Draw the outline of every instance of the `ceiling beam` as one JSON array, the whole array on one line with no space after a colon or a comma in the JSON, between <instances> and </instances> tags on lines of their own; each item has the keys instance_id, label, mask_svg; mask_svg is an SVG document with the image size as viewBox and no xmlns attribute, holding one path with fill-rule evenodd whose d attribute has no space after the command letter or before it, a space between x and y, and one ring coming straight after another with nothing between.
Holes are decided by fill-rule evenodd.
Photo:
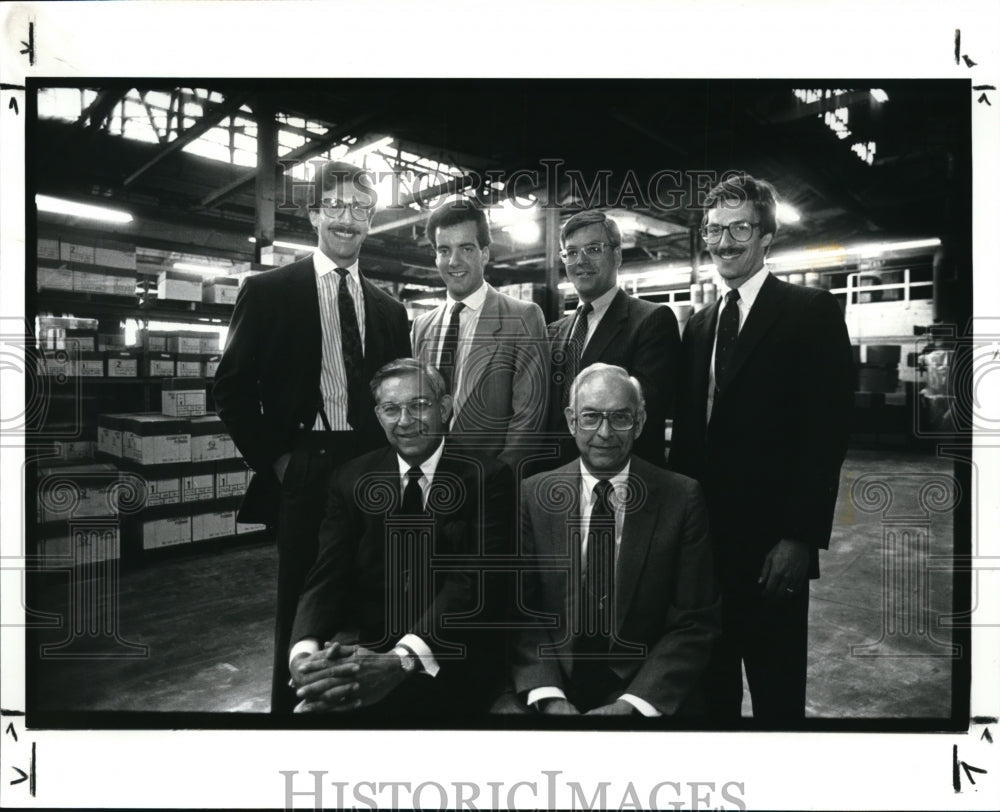
<instances>
[{"instance_id":1,"label":"ceiling beam","mask_svg":"<svg viewBox=\"0 0 1000 812\"><path fill-rule=\"evenodd\" d=\"M102 126L115 107L127 94L132 88L125 88L120 90L108 90L100 91L93 102L81 114L75 125L81 128L89 127L96 131Z\"/></svg>"}]
</instances>

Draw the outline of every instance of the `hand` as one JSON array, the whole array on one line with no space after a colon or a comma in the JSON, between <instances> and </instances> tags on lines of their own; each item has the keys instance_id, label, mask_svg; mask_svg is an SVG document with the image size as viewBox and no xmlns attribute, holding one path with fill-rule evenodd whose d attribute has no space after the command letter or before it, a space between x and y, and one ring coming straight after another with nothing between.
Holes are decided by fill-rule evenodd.
<instances>
[{"instance_id":1,"label":"hand","mask_svg":"<svg viewBox=\"0 0 1000 812\"><path fill-rule=\"evenodd\" d=\"M348 657L354 653L354 647L335 642L327 644L325 648L312 654L299 654L289 663L293 687L299 688L297 695L302 696L301 689L310 685L310 694L324 693L324 699L312 701L307 699L296 706L295 713L335 710L348 710L357 707L357 664L349 661Z\"/></svg>"},{"instance_id":2,"label":"hand","mask_svg":"<svg viewBox=\"0 0 1000 812\"><path fill-rule=\"evenodd\" d=\"M807 578L810 548L805 543L782 538L768 553L763 564L758 581L762 589L762 596L768 600L783 600L789 598L807 588Z\"/></svg>"},{"instance_id":3,"label":"hand","mask_svg":"<svg viewBox=\"0 0 1000 812\"><path fill-rule=\"evenodd\" d=\"M579 711L574 705L564 698L553 698L542 701L541 713L548 715L579 715Z\"/></svg>"},{"instance_id":4,"label":"hand","mask_svg":"<svg viewBox=\"0 0 1000 812\"><path fill-rule=\"evenodd\" d=\"M598 707L586 712L586 715L607 715L612 716L631 715L635 710L634 706L624 700L620 699L613 703L603 706Z\"/></svg>"},{"instance_id":5,"label":"hand","mask_svg":"<svg viewBox=\"0 0 1000 812\"><path fill-rule=\"evenodd\" d=\"M285 452L276 459L273 464L273 469L279 483L283 482L284 478L291 456L291 452Z\"/></svg>"},{"instance_id":6,"label":"hand","mask_svg":"<svg viewBox=\"0 0 1000 812\"><path fill-rule=\"evenodd\" d=\"M334 642L330 648L336 647L341 656L338 666L329 667L330 673L301 686L296 692L298 697L305 701L303 711L316 710L340 712L374 705L383 699L404 681L407 675L403 670L398 655L391 653L379 654L361 646L349 647Z\"/></svg>"}]
</instances>

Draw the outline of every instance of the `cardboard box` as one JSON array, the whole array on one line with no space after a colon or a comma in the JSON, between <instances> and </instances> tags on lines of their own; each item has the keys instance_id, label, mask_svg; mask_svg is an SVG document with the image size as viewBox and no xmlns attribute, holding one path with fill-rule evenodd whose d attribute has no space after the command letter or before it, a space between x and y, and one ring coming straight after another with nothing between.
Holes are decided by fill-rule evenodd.
<instances>
[{"instance_id":1,"label":"cardboard box","mask_svg":"<svg viewBox=\"0 0 1000 812\"><path fill-rule=\"evenodd\" d=\"M183 477L181 481L181 502L189 502L215 500L215 476L209 472L208 474L200 474Z\"/></svg>"},{"instance_id":2,"label":"cardboard box","mask_svg":"<svg viewBox=\"0 0 1000 812\"><path fill-rule=\"evenodd\" d=\"M74 271L64 268L56 268L39 265L37 269L36 286L38 290L49 290L72 291L74 288Z\"/></svg>"},{"instance_id":3,"label":"cardboard box","mask_svg":"<svg viewBox=\"0 0 1000 812\"><path fill-rule=\"evenodd\" d=\"M201 284L204 277L199 273L184 272L173 270L166 270L159 273L157 295L158 299L166 299L202 302Z\"/></svg>"},{"instance_id":4,"label":"cardboard box","mask_svg":"<svg viewBox=\"0 0 1000 812\"><path fill-rule=\"evenodd\" d=\"M122 421L122 437L123 457L144 465L190 462L190 436L185 421L174 419L158 414L143 413L124 417Z\"/></svg>"},{"instance_id":5,"label":"cardboard box","mask_svg":"<svg viewBox=\"0 0 1000 812\"><path fill-rule=\"evenodd\" d=\"M217 416L213 414L200 417L192 418L189 423L189 429L191 433L191 444L192 462L215 461L229 459L233 456L233 445L230 436Z\"/></svg>"},{"instance_id":6,"label":"cardboard box","mask_svg":"<svg viewBox=\"0 0 1000 812\"><path fill-rule=\"evenodd\" d=\"M96 264L112 268L136 270L136 248L134 244L124 243L109 240L99 239L95 247L95 260Z\"/></svg>"},{"instance_id":7,"label":"cardboard box","mask_svg":"<svg viewBox=\"0 0 1000 812\"><path fill-rule=\"evenodd\" d=\"M92 460L95 449L95 443L91 440L74 440L72 441L58 441L53 444L54 451L59 459L68 461L73 460Z\"/></svg>"},{"instance_id":8,"label":"cardboard box","mask_svg":"<svg viewBox=\"0 0 1000 812\"><path fill-rule=\"evenodd\" d=\"M97 418L97 450L118 457L123 457L123 431L124 419L132 415L126 414L100 414Z\"/></svg>"},{"instance_id":9,"label":"cardboard box","mask_svg":"<svg viewBox=\"0 0 1000 812\"><path fill-rule=\"evenodd\" d=\"M266 525L259 523L241 523L237 522L236 527L236 531L237 535L248 533L253 533L266 530Z\"/></svg>"},{"instance_id":10,"label":"cardboard box","mask_svg":"<svg viewBox=\"0 0 1000 812\"><path fill-rule=\"evenodd\" d=\"M201 339L201 347L200 352L202 353L217 354L220 349L220 335L217 333L213 333L209 334L202 334Z\"/></svg>"},{"instance_id":11,"label":"cardboard box","mask_svg":"<svg viewBox=\"0 0 1000 812\"><path fill-rule=\"evenodd\" d=\"M235 511L231 510L192 515L192 541L198 541L231 536L235 534Z\"/></svg>"},{"instance_id":12,"label":"cardboard box","mask_svg":"<svg viewBox=\"0 0 1000 812\"><path fill-rule=\"evenodd\" d=\"M85 245L63 241L60 241L60 253L59 257L61 261L65 261L89 264L93 265L95 261L95 249L93 245Z\"/></svg>"},{"instance_id":13,"label":"cardboard box","mask_svg":"<svg viewBox=\"0 0 1000 812\"><path fill-rule=\"evenodd\" d=\"M164 380L161 385L161 410L162 414L173 417L193 417L206 415L206 389L202 386L193 388L190 382L182 378L170 378Z\"/></svg>"},{"instance_id":14,"label":"cardboard box","mask_svg":"<svg viewBox=\"0 0 1000 812\"><path fill-rule=\"evenodd\" d=\"M116 527L77 527L72 536L66 534L38 540L38 555L42 557L41 566L46 569L64 569L70 566L77 566L96 563L120 558L120 530Z\"/></svg>"},{"instance_id":15,"label":"cardboard box","mask_svg":"<svg viewBox=\"0 0 1000 812\"><path fill-rule=\"evenodd\" d=\"M96 331L85 329L79 329L69 328L64 330L62 344L58 349L63 349L80 352L94 352L96 349L96 342L97 336Z\"/></svg>"},{"instance_id":16,"label":"cardboard box","mask_svg":"<svg viewBox=\"0 0 1000 812\"><path fill-rule=\"evenodd\" d=\"M202 377L214 378L220 361L221 361L221 355L216 354L214 355L209 355L203 359L203 368Z\"/></svg>"},{"instance_id":17,"label":"cardboard box","mask_svg":"<svg viewBox=\"0 0 1000 812\"><path fill-rule=\"evenodd\" d=\"M199 332L181 332L177 333L168 334L166 340L166 351L173 353L197 354L202 351L202 334Z\"/></svg>"},{"instance_id":18,"label":"cardboard box","mask_svg":"<svg viewBox=\"0 0 1000 812\"><path fill-rule=\"evenodd\" d=\"M204 280L202 290L204 303L229 304L235 304L240 285L239 280L227 277L219 277Z\"/></svg>"},{"instance_id":19,"label":"cardboard box","mask_svg":"<svg viewBox=\"0 0 1000 812\"><path fill-rule=\"evenodd\" d=\"M43 522L75 518L112 516L117 514L113 487L119 480L119 472L115 466L108 464L92 463L78 465L40 466L38 470L38 521Z\"/></svg>"},{"instance_id":20,"label":"cardboard box","mask_svg":"<svg viewBox=\"0 0 1000 812\"><path fill-rule=\"evenodd\" d=\"M152 507L171 504L179 504L181 500L181 482L180 477L147 477L146 482L146 507Z\"/></svg>"},{"instance_id":21,"label":"cardboard box","mask_svg":"<svg viewBox=\"0 0 1000 812\"><path fill-rule=\"evenodd\" d=\"M108 350L104 352L106 376L112 378L128 377L133 378L138 377L139 356L136 352Z\"/></svg>"},{"instance_id":22,"label":"cardboard box","mask_svg":"<svg viewBox=\"0 0 1000 812\"><path fill-rule=\"evenodd\" d=\"M249 477L249 472L244 469L235 471L221 471L216 473L215 477L217 498L220 499L241 496L245 493L248 485Z\"/></svg>"},{"instance_id":23,"label":"cardboard box","mask_svg":"<svg viewBox=\"0 0 1000 812\"><path fill-rule=\"evenodd\" d=\"M36 245L36 255L38 259L45 259L58 261L60 258L60 248L58 239L54 239L38 238Z\"/></svg>"},{"instance_id":24,"label":"cardboard box","mask_svg":"<svg viewBox=\"0 0 1000 812\"><path fill-rule=\"evenodd\" d=\"M99 351L126 351L126 346L124 333L99 333L97 337L97 342L96 349Z\"/></svg>"},{"instance_id":25,"label":"cardboard box","mask_svg":"<svg viewBox=\"0 0 1000 812\"><path fill-rule=\"evenodd\" d=\"M151 331L147 329L142 329L137 331L136 336L136 347L149 351L161 353L167 351L167 340L170 334L164 331Z\"/></svg>"},{"instance_id":26,"label":"cardboard box","mask_svg":"<svg viewBox=\"0 0 1000 812\"><path fill-rule=\"evenodd\" d=\"M105 373L105 362L104 353L93 351L80 352L77 362L76 372L79 377L102 378Z\"/></svg>"},{"instance_id":27,"label":"cardboard box","mask_svg":"<svg viewBox=\"0 0 1000 812\"><path fill-rule=\"evenodd\" d=\"M181 353L176 355L176 377L192 377L197 378L202 377L203 367L202 359L200 354L195 354Z\"/></svg>"},{"instance_id":28,"label":"cardboard box","mask_svg":"<svg viewBox=\"0 0 1000 812\"><path fill-rule=\"evenodd\" d=\"M76 353L58 351L44 353L38 357L38 374L45 376L75 377L77 372Z\"/></svg>"},{"instance_id":29,"label":"cardboard box","mask_svg":"<svg viewBox=\"0 0 1000 812\"><path fill-rule=\"evenodd\" d=\"M147 351L141 355L140 374L145 377L161 377L170 378L174 377L176 372L175 361L175 357L171 353Z\"/></svg>"},{"instance_id":30,"label":"cardboard box","mask_svg":"<svg viewBox=\"0 0 1000 812\"><path fill-rule=\"evenodd\" d=\"M191 516L169 518L141 521L138 526L141 546L143 550L155 549L179 544L190 543L192 539L191 532Z\"/></svg>"}]
</instances>

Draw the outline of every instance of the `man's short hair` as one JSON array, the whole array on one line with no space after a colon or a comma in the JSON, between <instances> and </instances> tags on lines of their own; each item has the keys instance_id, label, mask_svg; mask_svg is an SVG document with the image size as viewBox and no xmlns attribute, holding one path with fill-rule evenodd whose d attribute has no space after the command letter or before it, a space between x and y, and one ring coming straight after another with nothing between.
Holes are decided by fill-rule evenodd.
<instances>
[{"instance_id":1,"label":"man's short hair","mask_svg":"<svg viewBox=\"0 0 1000 812\"><path fill-rule=\"evenodd\" d=\"M455 201L434 210L427 220L425 233L432 246L436 248L437 233L439 229L472 221L476 226L477 241L479 248L485 248L491 244L490 228L485 212L476 201L469 199Z\"/></svg>"},{"instance_id":2,"label":"man's short hair","mask_svg":"<svg viewBox=\"0 0 1000 812\"><path fill-rule=\"evenodd\" d=\"M569 408L575 411L578 388L588 379L599 373L606 373L628 384L633 392L637 415L645 413L645 400L640 382L634 377L629 375L625 369L619 366L598 362L586 367L578 373L571 385L569 404Z\"/></svg>"},{"instance_id":3,"label":"man's short hair","mask_svg":"<svg viewBox=\"0 0 1000 812\"><path fill-rule=\"evenodd\" d=\"M351 182L360 190L359 201L365 205L375 206L377 199L377 194L371 182L373 175L369 171L355 165L342 161L331 160L315 164L312 178L313 194L311 201L312 208L319 208L325 192Z\"/></svg>"},{"instance_id":4,"label":"man's short hair","mask_svg":"<svg viewBox=\"0 0 1000 812\"><path fill-rule=\"evenodd\" d=\"M730 206L737 207L748 201L753 204L755 216L759 222L761 235L768 234L775 234L777 229L777 193L774 187L766 181L756 179L743 171L724 180L711 189L704 202L704 212L702 225L706 224L708 212L713 208Z\"/></svg>"},{"instance_id":5,"label":"man's short hair","mask_svg":"<svg viewBox=\"0 0 1000 812\"><path fill-rule=\"evenodd\" d=\"M370 383L370 390L372 395L376 400L379 387L386 379L409 376L416 376L422 378L428 385L435 399L439 400L448 394L446 382L440 372L432 365L414 358L398 358L384 365L376 372Z\"/></svg>"},{"instance_id":6,"label":"man's short hair","mask_svg":"<svg viewBox=\"0 0 1000 812\"><path fill-rule=\"evenodd\" d=\"M621 232L616 222L607 216L604 212L596 210L588 210L572 215L562 227L560 234L560 245L564 248L567 239L573 232L591 225L599 223L603 226L609 244L614 247L619 247L622 243Z\"/></svg>"}]
</instances>

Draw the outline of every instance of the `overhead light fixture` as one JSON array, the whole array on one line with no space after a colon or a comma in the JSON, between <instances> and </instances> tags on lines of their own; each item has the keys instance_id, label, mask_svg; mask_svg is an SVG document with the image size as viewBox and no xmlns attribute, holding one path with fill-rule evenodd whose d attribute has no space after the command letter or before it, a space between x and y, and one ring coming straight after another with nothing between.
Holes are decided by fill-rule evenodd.
<instances>
[{"instance_id":1,"label":"overhead light fixture","mask_svg":"<svg viewBox=\"0 0 1000 812\"><path fill-rule=\"evenodd\" d=\"M193 263L181 262L175 262L172 267L176 270L196 272L221 274L230 272L232 267L226 267L210 265L202 265Z\"/></svg>"},{"instance_id":2,"label":"overhead light fixture","mask_svg":"<svg viewBox=\"0 0 1000 812\"><path fill-rule=\"evenodd\" d=\"M374 152L391 145L393 142L393 137L384 137L368 144L352 150L345 154L341 160L349 163L353 163L368 154Z\"/></svg>"},{"instance_id":3,"label":"overhead light fixture","mask_svg":"<svg viewBox=\"0 0 1000 812\"><path fill-rule=\"evenodd\" d=\"M516 242L521 244L528 245L536 243L541 237L541 228L536 220L531 220L504 227L502 230L510 234L512 239Z\"/></svg>"},{"instance_id":4,"label":"overhead light fixture","mask_svg":"<svg viewBox=\"0 0 1000 812\"><path fill-rule=\"evenodd\" d=\"M795 208L788 204L780 201L777 205L776 215L779 222L786 224L796 223L800 221L801 217L799 213Z\"/></svg>"},{"instance_id":5,"label":"overhead light fixture","mask_svg":"<svg viewBox=\"0 0 1000 812\"><path fill-rule=\"evenodd\" d=\"M290 242L279 240L275 240L272 244L272 246L286 248L297 251L312 251L316 246L312 245ZM248 241L255 244L257 240L252 235L248 240Z\"/></svg>"},{"instance_id":6,"label":"overhead light fixture","mask_svg":"<svg viewBox=\"0 0 1000 812\"><path fill-rule=\"evenodd\" d=\"M61 214L114 223L131 223L134 218L130 213L97 205L80 203L44 195L36 195L35 200L38 211Z\"/></svg>"},{"instance_id":7,"label":"overhead light fixture","mask_svg":"<svg viewBox=\"0 0 1000 812\"><path fill-rule=\"evenodd\" d=\"M881 103L887 102L889 98L887 94L884 90L878 88L870 89L870 95L874 98L876 102Z\"/></svg>"}]
</instances>

